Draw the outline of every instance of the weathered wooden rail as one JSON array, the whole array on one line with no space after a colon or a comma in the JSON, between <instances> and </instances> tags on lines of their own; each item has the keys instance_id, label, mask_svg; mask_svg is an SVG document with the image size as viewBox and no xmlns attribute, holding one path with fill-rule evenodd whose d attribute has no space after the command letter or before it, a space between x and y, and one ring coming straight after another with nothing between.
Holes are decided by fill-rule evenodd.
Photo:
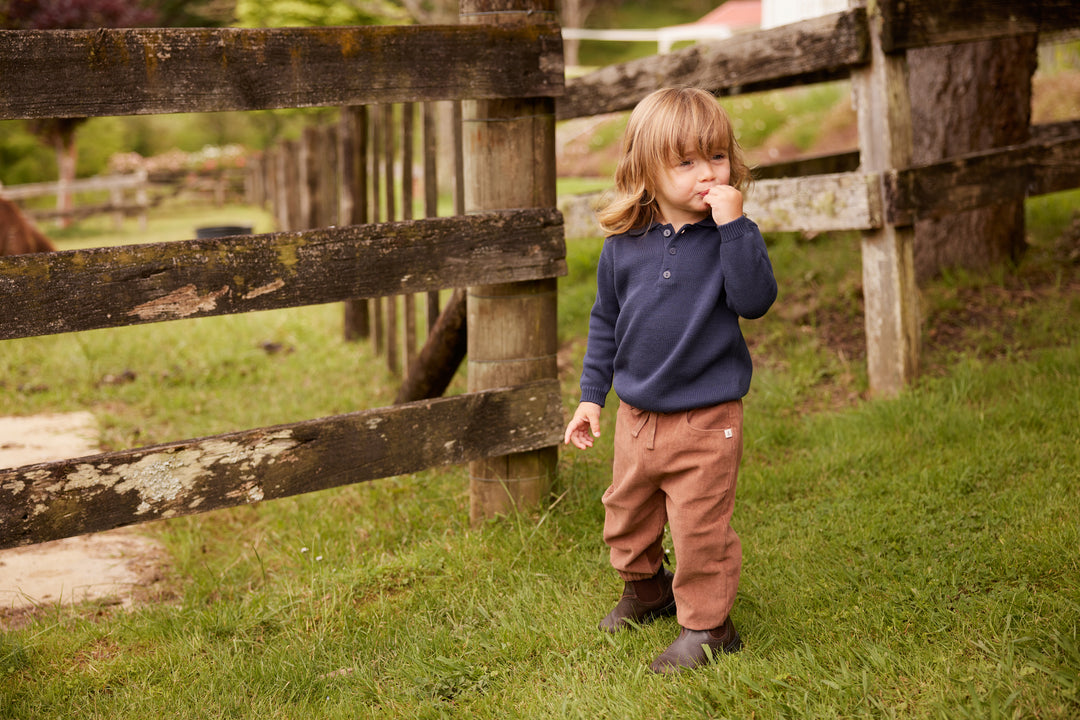
<instances>
[{"instance_id":1,"label":"weathered wooden rail","mask_svg":"<svg viewBox=\"0 0 1080 720\"><path fill-rule=\"evenodd\" d=\"M0 547L29 544L128 525L257 502L448 465L557 444L563 419L558 380L553 379L508 389L486 391L217 436L0 471Z\"/></svg>"},{"instance_id":2,"label":"weathered wooden rail","mask_svg":"<svg viewBox=\"0 0 1080 720\"><path fill-rule=\"evenodd\" d=\"M352 105L429 100L558 95L563 91L561 38L556 25L480 25L249 29L141 29L42 31L0 31L0 77L4 78L4 93L0 95L0 112L4 118L82 117Z\"/></svg>"},{"instance_id":3,"label":"weathered wooden rail","mask_svg":"<svg viewBox=\"0 0 1080 720\"><path fill-rule=\"evenodd\" d=\"M0 296L6 311L0 318L0 339L5 339L273 309L443 288L531 280L554 276L564 271L561 217L552 209L538 209L418 221L348 226L282 233L148 244L0 258Z\"/></svg>"},{"instance_id":4,"label":"weathered wooden rail","mask_svg":"<svg viewBox=\"0 0 1080 720\"><path fill-rule=\"evenodd\" d=\"M719 95L730 95L849 77L851 69L869 61L869 29L866 9L857 9L767 30L741 34L727 40L703 43L669 53L606 67L566 82L566 92L557 101L557 116L560 120L632 109L645 96L657 88L667 85L690 85L707 88Z\"/></svg>"},{"instance_id":5,"label":"weathered wooden rail","mask_svg":"<svg viewBox=\"0 0 1080 720\"><path fill-rule=\"evenodd\" d=\"M1080 121L1030 128L1030 142L919 165L912 162L911 102L907 85L906 51L921 47L1032 34L1059 34L1080 28L1080 4L1070 0L1007 2L996 0L872 0L847 11L609 67L569 81L557 104L557 117L564 119L628 110L652 90L665 85L692 85L729 95L850 77L859 121L859 152L814 159L766 172L748 197L747 211L765 230L862 230L863 271L869 379L873 393L895 395L918 373L920 334L912 251L914 222L1015 199L1080 187ZM584 217L592 197L561 205L568 217Z\"/></svg>"},{"instance_id":6,"label":"weathered wooden rail","mask_svg":"<svg viewBox=\"0 0 1080 720\"><path fill-rule=\"evenodd\" d=\"M1010 196L1035 196L1080 187L1080 121L1031 126L1032 140L1021 145L962 155L937 163L890 170L883 174L859 172L858 153L847 153L756 169L756 179L746 209L764 231L802 231L869 230L881 228L885 224L910 225L917 220L983 207ZM595 203L600 193L576 197L563 205L563 213L575 211L574 205ZM851 167L847 172L813 172L814 168ZM596 235L601 232L595 221L585 229ZM801 166L811 171L798 173Z\"/></svg>"},{"instance_id":7,"label":"weathered wooden rail","mask_svg":"<svg viewBox=\"0 0 1080 720\"><path fill-rule=\"evenodd\" d=\"M0 119L97 116L451 100L478 103L551 102L563 89L561 39L550 9L529 0L516 11L480 13L477 24L432 27L188 30L0 31ZM554 152L529 158L548 167L551 187L534 192L537 202L498 206L477 201L470 216L396 222L326 224L300 231L0 258L0 304L5 310L0 339L13 338L465 286L531 290L565 272L561 217L554 209ZM553 364L530 377L501 372L499 388L482 376L465 395L100 455L0 471L0 548L26 544L420 470L438 465L505 457L508 469L537 452L548 458L562 433L561 399ZM505 346L511 355L492 359L492 367L514 367L519 352L528 360L555 335L554 315L507 302L476 317L476 333L499 333L516 312L523 327L539 327L539 336ZM504 491L473 508L480 514L508 509L507 499L542 497L553 467L544 475L523 478L516 470L494 478ZM523 141L546 147L555 125L551 122ZM492 181L486 160L471 167L477 188ZM494 147L485 154L505 164Z\"/></svg>"}]
</instances>

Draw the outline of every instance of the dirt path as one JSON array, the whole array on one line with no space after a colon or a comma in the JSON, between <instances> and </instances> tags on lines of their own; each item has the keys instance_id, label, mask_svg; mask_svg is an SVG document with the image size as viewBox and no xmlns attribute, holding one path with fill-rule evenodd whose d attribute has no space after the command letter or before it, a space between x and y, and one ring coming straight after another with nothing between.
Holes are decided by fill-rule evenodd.
<instances>
[{"instance_id":1,"label":"dirt path","mask_svg":"<svg viewBox=\"0 0 1080 720\"><path fill-rule=\"evenodd\" d=\"M166 554L157 542L128 528L115 531L59 540L37 545L0 551L0 628L21 624L38 608L62 604L68 605L89 602L130 605L137 593L161 579L161 570ZM89 412L0 418L0 469L98 453L96 420Z\"/></svg>"}]
</instances>

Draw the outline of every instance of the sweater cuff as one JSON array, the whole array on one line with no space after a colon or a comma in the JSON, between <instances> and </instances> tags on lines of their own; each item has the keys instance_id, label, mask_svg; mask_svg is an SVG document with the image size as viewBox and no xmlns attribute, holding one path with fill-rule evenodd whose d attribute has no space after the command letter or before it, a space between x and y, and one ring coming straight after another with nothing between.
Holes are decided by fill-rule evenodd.
<instances>
[{"instance_id":1,"label":"sweater cuff","mask_svg":"<svg viewBox=\"0 0 1080 720\"><path fill-rule=\"evenodd\" d=\"M603 391L593 388L582 388L580 401L594 403L602 407L604 407L608 391Z\"/></svg>"},{"instance_id":2,"label":"sweater cuff","mask_svg":"<svg viewBox=\"0 0 1080 720\"><path fill-rule=\"evenodd\" d=\"M744 215L730 222L717 226L721 236L721 242L730 241L754 232L757 228L756 224L748 216Z\"/></svg>"}]
</instances>

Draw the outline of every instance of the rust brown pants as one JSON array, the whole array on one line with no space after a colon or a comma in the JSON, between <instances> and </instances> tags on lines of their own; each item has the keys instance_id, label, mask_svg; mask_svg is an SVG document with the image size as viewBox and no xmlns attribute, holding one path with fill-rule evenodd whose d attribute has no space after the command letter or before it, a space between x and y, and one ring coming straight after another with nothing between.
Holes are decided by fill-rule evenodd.
<instances>
[{"instance_id":1,"label":"rust brown pants","mask_svg":"<svg viewBox=\"0 0 1080 720\"><path fill-rule=\"evenodd\" d=\"M609 546L612 565L625 581L648 579L658 571L663 557L662 540L665 524L669 524L676 560L674 587L680 625L694 631L720 626L730 613L737 592L742 556L740 540L730 525L742 448L743 401L736 401L674 414L652 413L621 403L617 412L614 445L613 479L602 500L606 509L604 540Z\"/></svg>"}]
</instances>

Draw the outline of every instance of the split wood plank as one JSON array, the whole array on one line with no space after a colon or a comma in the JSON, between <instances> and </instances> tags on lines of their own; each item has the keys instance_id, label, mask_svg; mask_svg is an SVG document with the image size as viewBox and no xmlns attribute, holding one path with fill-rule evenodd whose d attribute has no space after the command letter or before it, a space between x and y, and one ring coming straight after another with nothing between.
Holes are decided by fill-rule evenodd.
<instances>
[{"instance_id":1,"label":"split wood plank","mask_svg":"<svg viewBox=\"0 0 1080 720\"><path fill-rule=\"evenodd\" d=\"M467 323L466 290L459 288L450 296L445 307L430 330L427 340L419 354L410 363L406 376L395 399L395 403L400 403L441 396L451 382L456 372L467 355Z\"/></svg>"}]
</instances>

